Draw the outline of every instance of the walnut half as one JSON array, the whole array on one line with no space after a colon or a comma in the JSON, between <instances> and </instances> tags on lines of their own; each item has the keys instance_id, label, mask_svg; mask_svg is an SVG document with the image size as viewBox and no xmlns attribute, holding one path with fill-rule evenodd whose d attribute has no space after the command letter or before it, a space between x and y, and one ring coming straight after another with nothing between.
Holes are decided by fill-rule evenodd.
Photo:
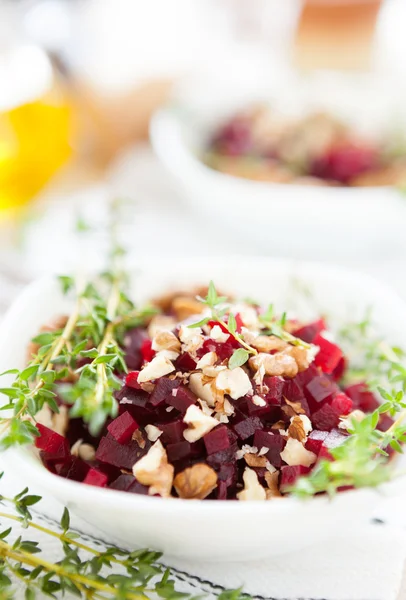
<instances>
[{"instance_id":1,"label":"walnut half","mask_svg":"<svg viewBox=\"0 0 406 600\"><path fill-rule=\"evenodd\" d=\"M212 468L207 465L202 463L198 463L177 474L174 480L174 486L180 498L189 499L204 499L217 487L217 474Z\"/></svg>"}]
</instances>

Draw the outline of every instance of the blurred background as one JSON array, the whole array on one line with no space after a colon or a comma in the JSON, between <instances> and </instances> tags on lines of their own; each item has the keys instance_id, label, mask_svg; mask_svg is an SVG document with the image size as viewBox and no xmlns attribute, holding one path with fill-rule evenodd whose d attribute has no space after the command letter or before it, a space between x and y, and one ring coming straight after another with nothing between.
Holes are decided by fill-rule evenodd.
<instances>
[{"instance_id":1,"label":"blurred background","mask_svg":"<svg viewBox=\"0 0 406 600\"><path fill-rule=\"evenodd\" d=\"M403 272L406 255L406 83L405 1L399 0L0 0L0 313L23 284L44 273L100 267L105 257L110 202L121 199L121 232L131 258L166 255L263 254L330 261L354 266L385 279L406 296Z\"/></svg>"}]
</instances>

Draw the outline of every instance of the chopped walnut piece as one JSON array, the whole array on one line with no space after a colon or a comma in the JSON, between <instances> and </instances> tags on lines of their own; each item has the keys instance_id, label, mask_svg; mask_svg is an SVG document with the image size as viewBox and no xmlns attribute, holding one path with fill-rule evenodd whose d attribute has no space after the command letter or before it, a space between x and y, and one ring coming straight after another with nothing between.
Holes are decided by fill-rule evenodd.
<instances>
[{"instance_id":1,"label":"chopped walnut piece","mask_svg":"<svg viewBox=\"0 0 406 600\"><path fill-rule=\"evenodd\" d=\"M217 487L217 473L209 466L203 463L199 463L188 468L177 474L174 480L174 487L180 498L191 499L204 499Z\"/></svg>"},{"instance_id":2,"label":"chopped walnut piece","mask_svg":"<svg viewBox=\"0 0 406 600\"><path fill-rule=\"evenodd\" d=\"M295 359L299 373L307 369L313 360L312 353L307 349L302 347L289 345L284 351L285 354L287 354Z\"/></svg>"},{"instance_id":3,"label":"chopped walnut piece","mask_svg":"<svg viewBox=\"0 0 406 600\"><path fill-rule=\"evenodd\" d=\"M342 429L347 430L347 431L352 429L353 428L352 421L354 420L358 422L362 421L365 417L366 416L364 412L358 409L356 409L344 417L340 418L339 428Z\"/></svg>"},{"instance_id":4,"label":"chopped walnut piece","mask_svg":"<svg viewBox=\"0 0 406 600\"><path fill-rule=\"evenodd\" d=\"M90 444L83 443L83 439L80 439L75 442L71 448L71 454L82 459L86 461L90 461L95 459L96 451L94 447Z\"/></svg>"},{"instance_id":5,"label":"chopped walnut piece","mask_svg":"<svg viewBox=\"0 0 406 600\"><path fill-rule=\"evenodd\" d=\"M295 360L293 357L283 353L279 353L272 355L264 353L259 353L258 355L254 356L249 359L249 365L254 371L258 371L262 367L264 367L266 375L273 376L284 376L290 378L292 378L296 376L298 372L298 368Z\"/></svg>"},{"instance_id":6,"label":"chopped walnut piece","mask_svg":"<svg viewBox=\"0 0 406 600\"><path fill-rule=\"evenodd\" d=\"M170 331L159 331L154 337L152 341L152 349L156 351L160 351L165 350L173 352L179 355L181 348L181 343L174 333Z\"/></svg>"},{"instance_id":7,"label":"chopped walnut piece","mask_svg":"<svg viewBox=\"0 0 406 600\"><path fill-rule=\"evenodd\" d=\"M216 399L211 386L212 380L211 378L206 381L201 373L191 373L189 380L189 386L192 392L201 399L205 401L210 407L214 407Z\"/></svg>"},{"instance_id":8,"label":"chopped walnut piece","mask_svg":"<svg viewBox=\"0 0 406 600\"><path fill-rule=\"evenodd\" d=\"M217 354L214 352L209 352L205 354L204 354L201 359L197 362L196 367L196 369L204 369L208 367L212 367L216 363L217 359Z\"/></svg>"},{"instance_id":9,"label":"chopped walnut piece","mask_svg":"<svg viewBox=\"0 0 406 600\"><path fill-rule=\"evenodd\" d=\"M162 331L169 331L175 328L176 324L176 320L170 316L158 314L152 318L147 330L149 336L152 340L156 335L156 334Z\"/></svg>"},{"instance_id":10,"label":"chopped walnut piece","mask_svg":"<svg viewBox=\"0 0 406 600\"><path fill-rule=\"evenodd\" d=\"M194 298L189 296L177 296L172 302L172 309L174 312L176 317L180 322L194 315L197 315L201 313L205 310L206 306Z\"/></svg>"},{"instance_id":11,"label":"chopped walnut piece","mask_svg":"<svg viewBox=\"0 0 406 600\"><path fill-rule=\"evenodd\" d=\"M286 349L289 345L288 343L275 336L260 335L255 338L251 344L256 349L260 352L269 353L276 350L278 352Z\"/></svg>"},{"instance_id":12,"label":"chopped walnut piece","mask_svg":"<svg viewBox=\"0 0 406 600\"><path fill-rule=\"evenodd\" d=\"M289 438L284 449L280 454L281 458L290 466L302 466L309 467L316 461L317 457L314 453L309 451L304 447L302 443L297 440L293 438Z\"/></svg>"},{"instance_id":13,"label":"chopped walnut piece","mask_svg":"<svg viewBox=\"0 0 406 600\"><path fill-rule=\"evenodd\" d=\"M260 467L265 468L266 466L267 460L265 456L260 456L257 454L249 453L245 453L244 455L244 459L249 467Z\"/></svg>"},{"instance_id":14,"label":"chopped walnut piece","mask_svg":"<svg viewBox=\"0 0 406 600\"><path fill-rule=\"evenodd\" d=\"M132 440L136 441L137 443L141 449L144 449L146 445L146 441L140 429L136 429L133 433L132 436Z\"/></svg>"},{"instance_id":15,"label":"chopped walnut piece","mask_svg":"<svg viewBox=\"0 0 406 600\"><path fill-rule=\"evenodd\" d=\"M147 454L134 464L133 469L133 474L139 483L149 487L149 494L152 495L158 494L163 497L169 497L173 483L174 471L174 467L168 463L167 454L162 444L159 439L149 450Z\"/></svg>"},{"instance_id":16,"label":"chopped walnut piece","mask_svg":"<svg viewBox=\"0 0 406 600\"><path fill-rule=\"evenodd\" d=\"M271 429L280 430L284 430L285 426L285 422L281 420L279 420L271 426Z\"/></svg>"},{"instance_id":17,"label":"chopped walnut piece","mask_svg":"<svg viewBox=\"0 0 406 600\"><path fill-rule=\"evenodd\" d=\"M289 400L285 397L284 399L287 405L291 408L293 412L294 413L289 416L294 416L297 414L305 414L305 410L304 410L302 405L299 401L297 402L293 402Z\"/></svg>"},{"instance_id":18,"label":"chopped walnut piece","mask_svg":"<svg viewBox=\"0 0 406 600\"><path fill-rule=\"evenodd\" d=\"M175 368L171 361L166 357L161 355L157 355L142 369L138 375L138 383L142 383L150 381L158 378L173 372Z\"/></svg>"},{"instance_id":19,"label":"chopped walnut piece","mask_svg":"<svg viewBox=\"0 0 406 600\"><path fill-rule=\"evenodd\" d=\"M163 431L161 430L157 427L151 424L145 426L145 430L149 441L154 442L162 435Z\"/></svg>"},{"instance_id":20,"label":"chopped walnut piece","mask_svg":"<svg viewBox=\"0 0 406 600\"><path fill-rule=\"evenodd\" d=\"M215 341L221 343L223 343L227 341L230 336L230 334L226 332L223 331L219 325L214 325L212 329L211 330L209 337Z\"/></svg>"},{"instance_id":21,"label":"chopped walnut piece","mask_svg":"<svg viewBox=\"0 0 406 600\"><path fill-rule=\"evenodd\" d=\"M238 500L242 501L253 500L266 500L266 492L264 488L260 484L256 472L247 466L244 471L243 477L244 485L244 489L240 492L237 495Z\"/></svg>"},{"instance_id":22,"label":"chopped walnut piece","mask_svg":"<svg viewBox=\"0 0 406 600\"><path fill-rule=\"evenodd\" d=\"M312 430L312 426L309 418L305 415L299 415L291 417L291 422L288 429L288 435L293 438L300 442L304 442L307 438L308 433Z\"/></svg>"},{"instance_id":23,"label":"chopped walnut piece","mask_svg":"<svg viewBox=\"0 0 406 600\"><path fill-rule=\"evenodd\" d=\"M190 443L192 443L200 439L215 427L219 425L219 421L212 417L204 414L202 410L195 405L189 406L183 419L184 423L188 424L188 428L183 433L184 438Z\"/></svg>"},{"instance_id":24,"label":"chopped walnut piece","mask_svg":"<svg viewBox=\"0 0 406 600\"><path fill-rule=\"evenodd\" d=\"M269 500L275 497L281 497L282 495L279 490L278 482L279 480L279 470L272 473L268 472L265 475L265 480L267 484L266 495L266 499Z\"/></svg>"},{"instance_id":25,"label":"chopped walnut piece","mask_svg":"<svg viewBox=\"0 0 406 600\"><path fill-rule=\"evenodd\" d=\"M190 354L194 357L198 349L200 349L204 342L204 337L203 337L201 328L194 328L182 325L179 331L179 338L182 343L182 350Z\"/></svg>"},{"instance_id":26,"label":"chopped walnut piece","mask_svg":"<svg viewBox=\"0 0 406 600\"><path fill-rule=\"evenodd\" d=\"M146 382L144 383L140 383L140 386L142 390L150 394L152 393L155 388L155 384L151 382Z\"/></svg>"},{"instance_id":27,"label":"chopped walnut piece","mask_svg":"<svg viewBox=\"0 0 406 600\"><path fill-rule=\"evenodd\" d=\"M216 388L230 395L232 399L236 400L248 394L251 395L253 391L251 382L246 372L240 367L233 369L226 369L221 371L216 378Z\"/></svg>"}]
</instances>

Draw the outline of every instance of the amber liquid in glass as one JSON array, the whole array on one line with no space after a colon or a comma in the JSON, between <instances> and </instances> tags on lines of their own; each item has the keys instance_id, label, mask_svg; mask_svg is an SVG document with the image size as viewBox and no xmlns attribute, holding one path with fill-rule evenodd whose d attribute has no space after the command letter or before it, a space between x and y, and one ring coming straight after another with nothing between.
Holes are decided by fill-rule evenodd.
<instances>
[{"instance_id":1,"label":"amber liquid in glass","mask_svg":"<svg viewBox=\"0 0 406 600\"><path fill-rule=\"evenodd\" d=\"M304 4L297 31L295 46L295 61L301 68L365 69L369 67L371 59L371 50L377 17L381 4L381 0L307 0Z\"/></svg>"}]
</instances>

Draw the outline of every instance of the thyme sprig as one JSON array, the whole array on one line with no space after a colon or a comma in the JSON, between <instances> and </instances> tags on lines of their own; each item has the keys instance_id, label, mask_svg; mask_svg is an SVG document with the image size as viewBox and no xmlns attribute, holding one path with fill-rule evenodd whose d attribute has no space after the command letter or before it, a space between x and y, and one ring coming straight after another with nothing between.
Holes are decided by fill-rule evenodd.
<instances>
[{"instance_id":1,"label":"thyme sprig","mask_svg":"<svg viewBox=\"0 0 406 600\"><path fill-rule=\"evenodd\" d=\"M19 537L14 539L12 526L0 531L0 582L1 598L15 598L15 580L21 582L25 589L25 599L32 600L46 595L56 599L60 594L71 593L79 598L99 600L113 598L124 600L145 600L158 597L168 600L192 600L193 595L177 591L171 570L160 563L161 553L148 550L125 551L115 546L108 546L100 550L82 542L78 534L70 529L70 516L68 510L64 509L59 528L52 529L35 521L30 509L41 500L40 496L29 495L27 488L12 498L0 496L0 502L6 508L0 511L0 523L10 522L19 523L27 530L32 529L60 541L60 559L53 563L43 557L41 547L37 541ZM220 600L250 600L250 596L243 594L241 590L230 590L223 592L218 596ZM7 506L14 510L7 511Z\"/></svg>"}]
</instances>

